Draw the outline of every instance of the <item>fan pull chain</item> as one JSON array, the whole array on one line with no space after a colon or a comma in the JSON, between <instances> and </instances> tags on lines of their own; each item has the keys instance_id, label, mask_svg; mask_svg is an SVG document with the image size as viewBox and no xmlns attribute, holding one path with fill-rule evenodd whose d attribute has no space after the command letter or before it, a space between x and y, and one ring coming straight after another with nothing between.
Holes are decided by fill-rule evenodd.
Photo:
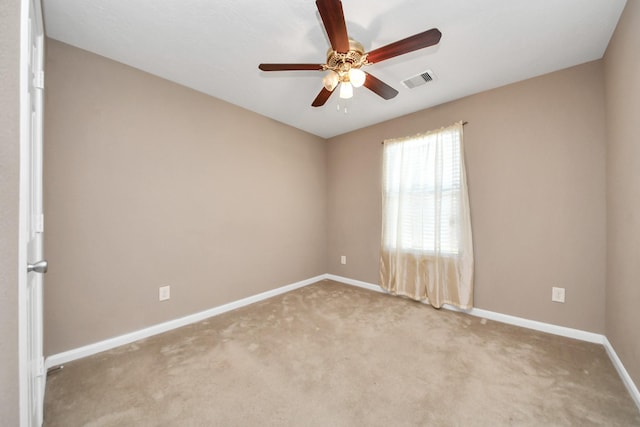
<instances>
[{"instance_id":1,"label":"fan pull chain","mask_svg":"<svg viewBox=\"0 0 640 427\"><path fill-rule=\"evenodd\" d=\"M349 109L350 101L349 99L345 99L339 98L337 103L336 104L336 110L338 113L342 110L343 115L344 114L349 114Z\"/></svg>"}]
</instances>

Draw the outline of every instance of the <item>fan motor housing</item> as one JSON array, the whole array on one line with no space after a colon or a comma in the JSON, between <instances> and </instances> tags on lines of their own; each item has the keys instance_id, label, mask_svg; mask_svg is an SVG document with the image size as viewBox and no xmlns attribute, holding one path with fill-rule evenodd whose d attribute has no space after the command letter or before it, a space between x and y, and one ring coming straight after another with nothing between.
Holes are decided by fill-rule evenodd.
<instances>
[{"instance_id":1,"label":"fan motor housing","mask_svg":"<svg viewBox=\"0 0 640 427\"><path fill-rule=\"evenodd\" d=\"M327 52L327 57L326 68L335 71L347 71L352 68L360 68L361 66L366 64L366 56L363 45L355 40L349 39L349 51L345 53L337 52L330 48Z\"/></svg>"}]
</instances>

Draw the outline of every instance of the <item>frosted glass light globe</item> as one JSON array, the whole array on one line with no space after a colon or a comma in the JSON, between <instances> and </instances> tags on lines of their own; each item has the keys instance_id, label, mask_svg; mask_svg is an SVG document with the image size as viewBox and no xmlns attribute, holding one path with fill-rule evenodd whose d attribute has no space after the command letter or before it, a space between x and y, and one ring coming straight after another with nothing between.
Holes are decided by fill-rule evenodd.
<instances>
[{"instance_id":1,"label":"frosted glass light globe","mask_svg":"<svg viewBox=\"0 0 640 427\"><path fill-rule=\"evenodd\" d=\"M353 86L348 82L342 82L340 86L340 95L339 93L340 98L344 99L348 99L353 97Z\"/></svg>"},{"instance_id":2,"label":"frosted glass light globe","mask_svg":"<svg viewBox=\"0 0 640 427\"><path fill-rule=\"evenodd\" d=\"M350 82L353 86L357 88L362 86L364 84L366 77L366 75L362 70L354 68L349 70L349 78Z\"/></svg>"},{"instance_id":3,"label":"frosted glass light globe","mask_svg":"<svg viewBox=\"0 0 640 427\"><path fill-rule=\"evenodd\" d=\"M331 91L333 91L338 84L339 82L339 74L332 70L329 70L322 80L324 86L326 90Z\"/></svg>"}]
</instances>

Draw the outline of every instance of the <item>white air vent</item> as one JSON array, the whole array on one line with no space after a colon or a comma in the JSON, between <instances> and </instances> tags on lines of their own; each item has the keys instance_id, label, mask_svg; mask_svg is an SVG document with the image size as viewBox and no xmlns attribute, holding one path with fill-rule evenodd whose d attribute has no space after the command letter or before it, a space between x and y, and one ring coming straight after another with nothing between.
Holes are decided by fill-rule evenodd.
<instances>
[{"instance_id":1,"label":"white air vent","mask_svg":"<svg viewBox=\"0 0 640 427\"><path fill-rule=\"evenodd\" d=\"M417 75L402 81L402 84L406 87L410 89L420 86L424 85L429 82L433 81L436 78L432 70L427 70Z\"/></svg>"}]
</instances>

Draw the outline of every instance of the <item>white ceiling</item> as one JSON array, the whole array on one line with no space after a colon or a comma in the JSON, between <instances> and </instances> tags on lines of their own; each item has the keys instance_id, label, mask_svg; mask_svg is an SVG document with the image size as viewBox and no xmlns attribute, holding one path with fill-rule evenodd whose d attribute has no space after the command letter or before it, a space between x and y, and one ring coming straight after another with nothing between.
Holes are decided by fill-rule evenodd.
<instances>
[{"instance_id":1,"label":"white ceiling","mask_svg":"<svg viewBox=\"0 0 640 427\"><path fill-rule=\"evenodd\" d=\"M370 66L365 69L400 92L393 100L385 101L364 87L356 89L347 114L336 110L338 96L335 92L324 107L314 108L311 103L322 87L319 71L260 72L258 63L324 63L329 43L313 0L43 0L46 34L52 38L135 67L325 138L334 136L489 89L593 60L602 57L625 4L625 0L342 0L349 36L363 44L368 51L434 27L443 33L440 44ZM407 89L399 82L427 69L434 70L437 80L414 89Z\"/></svg>"}]
</instances>

